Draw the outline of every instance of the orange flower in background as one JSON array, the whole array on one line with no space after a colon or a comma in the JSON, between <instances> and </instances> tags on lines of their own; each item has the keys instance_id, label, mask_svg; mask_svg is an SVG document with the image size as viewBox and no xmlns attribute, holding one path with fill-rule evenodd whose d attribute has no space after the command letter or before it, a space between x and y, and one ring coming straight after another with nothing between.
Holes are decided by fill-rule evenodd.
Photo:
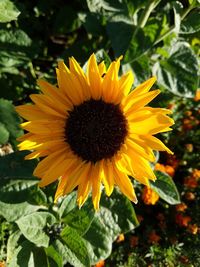
<instances>
[{"instance_id":1,"label":"orange flower in background","mask_svg":"<svg viewBox=\"0 0 200 267\"><path fill-rule=\"evenodd\" d=\"M165 165L158 163L156 163L155 168L155 170L158 170L166 173L172 177L173 177L175 173L175 169L171 166L169 165Z\"/></svg>"},{"instance_id":2,"label":"orange flower in background","mask_svg":"<svg viewBox=\"0 0 200 267\"><path fill-rule=\"evenodd\" d=\"M155 205L155 204L159 199L159 195L149 187L147 187L147 186L143 188L142 197L143 202L147 205Z\"/></svg>"},{"instance_id":3,"label":"orange flower in background","mask_svg":"<svg viewBox=\"0 0 200 267\"><path fill-rule=\"evenodd\" d=\"M125 239L124 234L120 234L117 238L116 242L119 243L124 241Z\"/></svg>"},{"instance_id":4,"label":"orange flower in background","mask_svg":"<svg viewBox=\"0 0 200 267\"><path fill-rule=\"evenodd\" d=\"M155 230L152 230L148 236L148 242L154 244L156 244L160 241L161 237L160 236L156 234Z\"/></svg>"},{"instance_id":5,"label":"orange flower in background","mask_svg":"<svg viewBox=\"0 0 200 267\"><path fill-rule=\"evenodd\" d=\"M176 157L176 155L167 155L167 165L170 165L171 166L176 170L179 164L179 161Z\"/></svg>"},{"instance_id":6,"label":"orange flower in background","mask_svg":"<svg viewBox=\"0 0 200 267\"><path fill-rule=\"evenodd\" d=\"M195 177L191 176L189 176L185 178L184 181L184 185L189 188L196 188L198 185L198 183Z\"/></svg>"},{"instance_id":7,"label":"orange flower in background","mask_svg":"<svg viewBox=\"0 0 200 267\"><path fill-rule=\"evenodd\" d=\"M177 215L176 213L175 219L176 223L180 226L183 227L187 227L190 221L191 221L191 217L189 216L185 216L179 213Z\"/></svg>"},{"instance_id":8,"label":"orange flower in background","mask_svg":"<svg viewBox=\"0 0 200 267\"><path fill-rule=\"evenodd\" d=\"M182 212L183 212L187 209L187 205L185 203L181 203L177 205L176 206L176 210Z\"/></svg>"},{"instance_id":9,"label":"orange flower in background","mask_svg":"<svg viewBox=\"0 0 200 267\"><path fill-rule=\"evenodd\" d=\"M200 101L200 89L197 89L196 94L194 98L195 101Z\"/></svg>"},{"instance_id":10,"label":"orange flower in background","mask_svg":"<svg viewBox=\"0 0 200 267\"><path fill-rule=\"evenodd\" d=\"M192 175L195 179L199 179L200 177L200 170L199 169L195 169L192 171Z\"/></svg>"},{"instance_id":11,"label":"orange flower in background","mask_svg":"<svg viewBox=\"0 0 200 267\"><path fill-rule=\"evenodd\" d=\"M197 224L189 224L188 229L188 231L194 235L196 235L198 232L198 228Z\"/></svg>"},{"instance_id":12,"label":"orange flower in background","mask_svg":"<svg viewBox=\"0 0 200 267\"><path fill-rule=\"evenodd\" d=\"M195 198L195 194L192 192L186 192L185 195L186 200L191 201L193 201Z\"/></svg>"},{"instance_id":13,"label":"orange flower in background","mask_svg":"<svg viewBox=\"0 0 200 267\"><path fill-rule=\"evenodd\" d=\"M130 241L130 246L133 248L137 246L139 242L139 238L136 236L131 236Z\"/></svg>"},{"instance_id":14,"label":"orange flower in background","mask_svg":"<svg viewBox=\"0 0 200 267\"><path fill-rule=\"evenodd\" d=\"M105 261L103 260L99 261L95 266L96 267L104 267L105 265Z\"/></svg>"}]
</instances>

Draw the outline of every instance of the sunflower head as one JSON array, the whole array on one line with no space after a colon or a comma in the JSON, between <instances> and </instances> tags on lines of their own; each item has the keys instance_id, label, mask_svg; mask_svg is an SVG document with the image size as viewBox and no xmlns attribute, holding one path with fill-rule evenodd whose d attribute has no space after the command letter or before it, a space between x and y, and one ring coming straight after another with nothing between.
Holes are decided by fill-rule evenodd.
<instances>
[{"instance_id":1,"label":"sunflower head","mask_svg":"<svg viewBox=\"0 0 200 267\"><path fill-rule=\"evenodd\" d=\"M57 75L57 87L43 80L38 80L38 84L41 90L41 94L34 94L30 96L34 105L23 105L16 107L17 112L28 121L21 124L22 128L29 132L20 138L19 150L33 150L25 159L42 158L34 171L34 175L41 178L39 186L45 186L59 179L55 199L69 193L77 187L77 201L79 206L83 205L91 191L95 209L99 208L101 192L104 186L107 195L110 196L115 185L119 187L123 194L136 204L137 200L129 175L148 187L149 181L156 179L149 163L155 161L153 150L172 152L158 139L154 135L161 132L169 131L174 121L167 116L170 110L159 108L152 108L146 105L159 94L159 90L149 91L156 80L154 76L138 86L130 93L133 82L132 71L119 77L120 58L111 63L107 70L104 62L97 64L94 54L89 58L86 74L74 58L69 58L69 68L61 60L58 64Z\"/></svg>"}]
</instances>

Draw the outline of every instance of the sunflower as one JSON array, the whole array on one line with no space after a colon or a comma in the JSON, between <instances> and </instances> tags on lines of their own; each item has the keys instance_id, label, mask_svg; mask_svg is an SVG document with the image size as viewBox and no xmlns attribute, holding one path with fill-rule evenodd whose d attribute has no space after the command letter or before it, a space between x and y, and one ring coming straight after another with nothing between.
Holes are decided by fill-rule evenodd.
<instances>
[{"instance_id":1,"label":"sunflower","mask_svg":"<svg viewBox=\"0 0 200 267\"><path fill-rule=\"evenodd\" d=\"M109 197L113 191L115 185L119 187L122 193L137 204L137 199L129 176L133 177L142 184L149 186L149 180L155 180L156 178L149 164L155 161L153 150L165 151L172 153L162 142L153 135L170 130L173 120L167 116L171 110L160 108L153 108L146 105L161 92L157 90L149 91L157 78L153 77L138 86L129 94L133 81L133 76L131 70L119 78L118 73L120 66L120 58L112 62L107 70L103 61L98 65L94 53L88 61L86 74L73 57L69 59L69 69L62 60L58 63L57 76L58 88L44 80L38 80L38 84L41 90L41 94L34 94L30 96L35 105L23 105L16 107L17 112L28 121L21 124L22 128L29 132L19 138L19 150L33 150L25 159L42 158L34 171L34 175L42 179L38 184L43 187L59 179L55 200L69 193L77 187L77 202L80 208L83 205L91 191L94 208L98 209L103 185Z\"/></svg>"}]
</instances>

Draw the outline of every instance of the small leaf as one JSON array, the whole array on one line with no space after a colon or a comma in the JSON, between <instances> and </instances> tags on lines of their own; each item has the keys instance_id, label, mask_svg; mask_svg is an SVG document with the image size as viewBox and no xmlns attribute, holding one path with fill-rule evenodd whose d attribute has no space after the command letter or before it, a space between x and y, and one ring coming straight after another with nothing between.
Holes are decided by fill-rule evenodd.
<instances>
[{"instance_id":1,"label":"small leaf","mask_svg":"<svg viewBox=\"0 0 200 267\"><path fill-rule=\"evenodd\" d=\"M190 47L188 43L184 42L179 42L174 44L170 50L169 58L161 60L154 65L153 71L155 76L157 76L159 86L167 89L171 92L177 95L187 97L194 97L195 94L198 87L199 79L199 71L198 62L197 58Z\"/></svg>"},{"instance_id":2,"label":"small leaf","mask_svg":"<svg viewBox=\"0 0 200 267\"><path fill-rule=\"evenodd\" d=\"M180 203L180 197L177 189L176 186L171 177L167 174L159 171L155 171L155 176L156 174L157 179L155 182L151 182L151 188L164 200L168 203L172 205L175 205Z\"/></svg>"},{"instance_id":3,"label":"small leaf","mask_svg":"<svg viewBox=\"0 0 200 267\"><path fill-rule=\"evenodd\" d=\"M200 14L194 10L194 12L189 13L189 14L181 24L181 26L180 33L183 34L192 34L196 32L200 31Z\"/></svg>"},{"instance_id":4,"label":"small leaf","mask_svg":"<svg viewBox=\"0 0 200 267\"><path fill-rule=\"evenodd\" d=\"M125 197L115 189L110 198L103 194L101 200L100 211L96 213L94 218L90 227L84 236L84 238L87 242L87 246L89 251L91 262L93 264L97 263L99 260L107 258L110 254L112 250L112 244L119 234L128 232L138 226L138 222L136 216L132 203Z\"/></svg>"},{"instance_id":5,"label":"small leaf","mask_svg":"<svg viewBox=\"0 0 200 267\"><path fill-rule=\"evenodd\" d=\"M45 231L45 226L50 226L56 223L56 219L51 213L45 212L35 212L31 214L21 218L18 220L16 222L22 233L27 239L38 246L48 247L50 237L48 235Z\"/></svg>"},{"instance_id":6,"label":"small leaf","mask_svg":"<svg viewBox=\"0 0 200 267\"><path fill-rule=\"evenodd\" d=\"M62 257L56 249L51 245L52 246L50 246L46 248L45 247L45 251L48 257L48 261L50 261L49 266L50 267L63 267L63 264Z\"/></svg>"},{"instance_id":7,"label":"small leaf","mask_svg":"<svg viewBox=\"0 0 200 267\"><path fill-rule=\"evenodd\" d=\"M65 245L65 256L67 260L72 266L79 267L85 267L90 266L90 262L88 253L87 248L84 241L78 233L70 227L68 226L66 226L61 233L61 237L63 242Z\"/></svg>"},{"instance_id":8,"label":"small leaf","mask_svg":"<svg viewBox=\"0 0 200 267\"><path fill-rule=\"evenodd\" d=\"M12 258L9 264L9 267L40 267L38 266L45 267L49 267L49 266L45 252L43 248L39 248L37 247L33 244L26 240L19 245L12 256Z\"/></svg>"},{"instance_id":9,"label":"small leaf","mask_svg":"<svg viewBox=\"0 0 200 267\"><path fill-rule=\"evenodd\" d=\"M20 136L24 132L20 128L19 126L20 120L17 114L14 109L14 107L10 101L4 99L0 99L0 122L4 124L6 129L9 133L9 140L12 144L16 144L16 138Z\"/></svg>"},{"instance_id":10,"label":"small leaf","mask_svg":"<svg viewBox=\"0 0 200 267\"><path fill-rule=\"evenodd\" d=\"M91 203L92 203L91 201L89 202L90 201L86 202L82 208L80 209L77 207L70 211L63 219L64 222L73 229L76 230L79 235L83 235L87 231L91 224L94 217L94 209Z\"/></svg>"},{"instance_id":11,"label":"small leaf","mask_svg":"<svg viewBox=\"0 0 200 267\"><path fill-rule=\"evenodd\" d=\"M13 21L11 20L16 20L18 16L20 13L13 3L9 0L1 0L0 3L0 22L4 22L2 23Z\"/></svg>"},{"instance_id":12,"label":"small leaf","mask_svg":"<svg viewBox=\"0 0 200 267\"><path fill-rule=\"evenodd\" d=\"M58 213L60 217L61 218L65 217L66 215L76 207L76 198L77 196L75 191L73 191L73 192L69 194L63 198L62 197L62 201L58 210Z\"/></svg>"},{"instance_id":13,"label":"small leaf","mask_svg":"<svg viewBox=\"0 0 200 267\"><path fill-rule=\"evenodd\" d=\"M5 178L9 179L19 177L22 179L32 178L33 181L34 179L32 175L33 171L36 166L37 162L36 160L25 161L24 158L27 154L30 154L26 151L21 152L17 151L19 152L12 153L0 158L0 178Z\"/></svg>"},{"instance_id":14,"label":"small leaf","mask_svg":"<svg viewBox=\"0 0 200 267\"><path fill-rule=\"evenodd\" d=\"M0 144L4 144L8 142L9 137L9 133L4 124L0 122Z\"/></svg>"}]
</instances>

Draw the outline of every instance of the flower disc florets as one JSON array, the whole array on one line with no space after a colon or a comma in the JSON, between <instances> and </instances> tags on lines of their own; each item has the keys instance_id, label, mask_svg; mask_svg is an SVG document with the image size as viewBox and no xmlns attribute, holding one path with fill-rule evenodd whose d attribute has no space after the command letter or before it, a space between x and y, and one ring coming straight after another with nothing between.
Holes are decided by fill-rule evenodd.
<instances>
[{"instance_id":1,"label":"flower disc florets","mask_svg":"<svg viewBox=\"0 0 200 267\"><path fill-rule=\"evenodd\" d=\"M127 132L127 123L125 118L119 106L111 103L107 103L102 100L96 100L92 99L82 103L78 106L74 106L73 110L69 112L69 116L66 123L65 134L66 132L66 140L69 144L73 152L84 160L89 161L95 163L100 160L109 158L113 157L115 153L119 150L121 146L124 142Z\"/></svg>"}]
</instances>

